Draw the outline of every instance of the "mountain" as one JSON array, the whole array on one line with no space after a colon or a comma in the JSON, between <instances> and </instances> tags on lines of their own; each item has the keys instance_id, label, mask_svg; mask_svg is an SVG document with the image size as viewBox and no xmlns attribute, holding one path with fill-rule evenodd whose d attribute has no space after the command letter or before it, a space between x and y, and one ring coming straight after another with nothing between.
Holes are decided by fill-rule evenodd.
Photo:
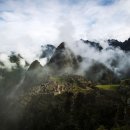
<instances>
[{"instance_id":1,"label":"mountain","mask_svg":"<svg viewBox=\"0 0 130 130\"><path fill-rule=\"evenodd\" d=\"M111 70L102 63L101 63L97 61L93 61L93 64L89 67L90 68L85 71L85 76L90 80L97 83L102 84L111 84L115 83L114 84L119 82L119 79L117 75Z\"/></svg>"},{"instance_id":2,"label":"mountain","mask_svg":"<svg viewBox=\"0 0 130 130\"><path fill-rule=\"evenodd\" d=\"M42 81L42 80L51 75L55 75L70 74L77 74L79 70L80 71L82 64L82 62L86 59L87 62L83 64L90 64L90 66L88 68L86 65L86 69L84 66L84 72L81 74L83 75L87 78L95 82L97 82L101 84L107 84L116 83L118 82L118 78L116 74L102 63L99 62L101 61L97 61L89 58L83 58L80 56L75 55L71 49L65 44L67 43L62 42L55 50L54 54L52 56L46 65L43 68L37 60L32 63L29 68L26 74L26 78L25 79L26 85L24 84L23 86L27 86L28 84L29 83L30 86L34 86L41 83ZM31 83L28 82L32 81L31 80L33 81Z\"/></svg>"},{"instance_id":3,"label":"mountain","mask_svg":"<svg viewBox=\"0 0 130 130\"><path fill-rule=\"evenodd\" d=\"M121 42L117 40L111 39L108 40L109 46L112 46L116 48L118 47L119 48L122 50L128 52L126 51L130 51L130 37L129 39L124 41L125 42Z\"/></svg>"},{"instance_id":4,"label":"mountain","mask_svg":"<svg viewBox=\"0 0 130 130\"><path fill-rule=\"evenodd\" d=\"M87 40L84 40L82 39L80 40L91 47L95 48L96 50L100 51L104 48L100 45L100 43L95 42Z\"/></svg>"},{"instance_id":5,"label":"mountain","mask_svg":"<svg viewBox=\"0 0 130 130\"><path fill-rule=\"evenodd\" d=\"M23 89L28 90L28 88L31 88L40 84L44 81L46 81L50 75L54 75L56 76L64 74L71 74L76 73L77 69L78 71L79 66L82 61L82 57L78 56L75 55L72 50L71 50L65 45L67 44L63 42L56 48L54 53L51 58L45 66L42 66L39 61L35 60L34 63L33 61L25 74L25 77L21 88L25 88Z\"/></svg>"},{"instance_id":6,"label":"mountain","mask_svg":"<svg viewBox=\"0 0 130 130\"><path fill-rule=\"evenodd\" d=\"M75 54L68 48L64 42L62 43L56 48L54 53L51 58L48 62L44 67L42 66L41 66L40 62L36 60L37 61L32 62L32 63L28 69L28 70L25 75L25 79L23 85L25 89L26 87L24 86L30 87L28 86L32 87L39 84L49 76L52 75L61 75L66 73L70 73L70 74L74 73L73 71L77 69L78 69L79 62L81 62L81 57L77 56L75 56Z\"/></svg>"},{"instance_id":7,"label":"mountain","mask_svg":"<svg viewBox=\"0 0 130 130\"><path fill-rule=\"evenodd\" d=\"M34 60L36 61L33 61L26 72L24 76L25 77L22 84L21 83L20 91L24 90L25 91L26 91L34 86L41 84L44 79L46 79L45 76L46 72L45 74L44 69L43 67L38 60Z\"/></svg>"},{"instance_id":8,"label":"mountain","mask_svg":"<svg viewBox=\"0 0 130 130\"><path fill-rule=\"evenodd\" d=\"M32 62L28 69L28 71L32 71L36 69L41 69L42 67L42 66L38 60L36 60Z\"/></svg>"},{"instance_id":9,"label":"mountain","mask_svg":"<svg viewBox=\"0 0 130 130\"><path fill-rule=\"evenodd\" d=\"M53 55L47 64L47 66L51 69L52 69L58 73L59 72L63 73L61 72L63 71L65 73L73 72L73 70L77 69L79 65L80 60L81 61L78 55L77 57L73 52L73 51L68 48L64 42L62 42L56 49Z\"/></svg>"}]
</instances>

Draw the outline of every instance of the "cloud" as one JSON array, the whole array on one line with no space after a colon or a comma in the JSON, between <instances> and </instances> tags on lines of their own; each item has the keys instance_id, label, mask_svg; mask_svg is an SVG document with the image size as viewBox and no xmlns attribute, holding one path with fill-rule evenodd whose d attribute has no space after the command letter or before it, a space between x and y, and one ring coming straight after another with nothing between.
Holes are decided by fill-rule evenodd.
<instances>
[{"instance_id":1,"label":"cloud","mask_svg":"<svg viewBox=\"0 0 130 130\"><path fill-rule=\"evenodd\" d=\"M0 62L4 63L4 66L0 66L0 68L7 68L10 72L11 70L11 69L16 67L16 64L15 63L11 63L9 60L9 59L8 55L1 53L0 56Z\"/></svg>"},{"instance_id":2,"label":"cloud","mask_svg":"<svg viewBox=\"0 0 130 130\"><path fill-rule=\"evenodd\" d=\"M72 45L68 44L69 48L71 48L73 51L75 55L80 55L83 59L83 60L80 65L80 67L78 73L79 74L84 75L85 72L86 74L86 70L90 70L90 67L94 65L96 63L100 63L104 65L108 68L118 76L121 78L126 76L126 78L128 74L130 69L129 64L130 66L130 52L125 53L124 51L119 48L115 48L111 46L108 47L108 43L107 42L103 42L103 44L107 44L104 47L104 49L100 51L95 48L90 46L89 44L85 44L81 39L80 41L74 42ZM95 73L94 77L96 75Z\"/></svg>"},{"instance_id":3,"label":"cloud","mask_svg":"<svg viewBox=\"0 0 130 130\"><path fill-rule=\"evenodd\" d=\"M40 46L46 44L52 44L57 46L61 41L65 41L78 40L82 38L85 39L94 40L94 39L98 40L111 38L115 38L123 41L123 40L127 39L130 35L130 9L129 11L130 4L129 0L114 0L116 1L110 0L87 0L89 1L84 0L80 1L76 0L36 0L7 0L5 1L0 1L0 47L1 45L0 51L3 52L15 51L21 53L25 58L31 62L32 60L36 59L36 55L34 55L40 51Z\"/></svg>"},{"instance_id":4,"label":"cloud","mask_svg":"<svg viewBox=\"0 0 130 130\"><path fill-rule=\"evenodd\" d=\"M99 3L102 5L106 6L114 4L116 1L117 0L99 0Z\"/></svg>"}]
</instances>

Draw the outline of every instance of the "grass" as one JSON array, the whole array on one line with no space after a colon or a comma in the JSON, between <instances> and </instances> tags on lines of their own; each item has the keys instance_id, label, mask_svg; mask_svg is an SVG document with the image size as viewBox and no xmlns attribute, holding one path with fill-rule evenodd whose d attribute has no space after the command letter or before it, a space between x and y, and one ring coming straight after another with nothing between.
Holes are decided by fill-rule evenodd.
<instances>
[{"instance_id":1,"label":"grass","mask_svg":"<svg viewBox=\"0 0 130 130\"><path fill-rule=\"evenodd\" d=\"M96 87L100 89L107 90L118 90L116 89L120 86L118 85L97 85Z\"/></svg>"},{"instance_id":2,"label":"grass","mask_svg":"<svg viewBox=\"0 0 130 130\"><path fill-rule=\"evenodd\" d=\"M86 92L93 90L91 88L87 88L87 89L76 86L73 86L70 91L74 93L80 93L78 92L83 93L88 93Z\"/></svg>"}]
</instances>

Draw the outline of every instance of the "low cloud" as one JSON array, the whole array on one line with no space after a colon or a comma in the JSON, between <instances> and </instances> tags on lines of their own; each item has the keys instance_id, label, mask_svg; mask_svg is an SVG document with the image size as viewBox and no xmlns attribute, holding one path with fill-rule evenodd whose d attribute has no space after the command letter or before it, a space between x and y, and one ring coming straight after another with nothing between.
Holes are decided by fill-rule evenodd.
<instances>
[{"instance_id":1,"label":"low cloud","mask_svg":"<svg viewBox=\"0 0 130 130\"><path fill-rule=\"evenodd\" d=\"M81 67L80 65L79 73L83 75L87 69L89 69L95 63L100 63L104 65L117 75L117 76L122 77L127 75L128 72L129 74L130 66L129 68L130 62L129 58L130 56L130 52L125 52L119 48L115 48L111 46L111 47L109 46L107 41L102 41L105 46L104 45L103 50L100 51L94 47L90 46L91 45L84 43L81 39L80 41L74 42L72 43L74 44L67 44L76 55L79 55L83 58L83 62L81 62Z\"/></svg>"}]
</instances>

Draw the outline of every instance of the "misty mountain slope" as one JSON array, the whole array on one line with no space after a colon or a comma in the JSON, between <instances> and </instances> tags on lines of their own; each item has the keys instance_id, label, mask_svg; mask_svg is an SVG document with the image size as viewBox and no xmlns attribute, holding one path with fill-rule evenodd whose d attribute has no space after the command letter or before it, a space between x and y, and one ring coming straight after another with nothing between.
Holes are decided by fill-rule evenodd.
<instances>
[{"instance_id":1,"label":"misty mountain slope","mask_svg":"<svg viewBox=\"0 0 130 130\"><path fill-rule=\"evenodd\" d=\"M42 66L38 60L36 60L32 62L28 69L28 71L33 71L34 70L35 71L37 69L42 69Z\"/></svg>"},{"instance_id":2,"label":"misty mountain slope","mask_svg":"<svg viewBox=\"0 0 130 130\"><path fill-rule=\"evenodd\" d=\"M87 78L97 83L104 84L108 84L117 83L119 82L119 78L118 77L113 71L108 68L103 64L97 61L93 61L93 64L86 70L85 75Z\"/></svg>"},{"instance_id":3,"label":"misty mountain slope","mask_svg":"<svg viewBox=\"0 0 130 130\"><path fill-rule=\"evenodd\" d=\"M19 68L11 69L13 70L9 71L5 69L3 70L4 69L0 70L0 71L2 74L2 79L0 79L0 90L2 94L2 95L6 95L7 93L7 95L16 88L14 87L17 86L17 83L18 85L23 76L25 72L26 71L22 69L24 68L17 67Z\"/></svg>"},{"instance_id":4,"label":"misty mountain slope","mask_svg":"<svg viewBox=\"0 0 130 130\"><path fill-rule=\"evenodd\" d=\"M124 51L128 52L129 50L130 52L130 37L129 39L124 41L125 42L121 42L117 40L112 39L108 40L109 45L115 47L116 48L117 47Z\"/></svg>"},{"instance_id":5,"label":"misty mountain slope","mask_svg":"<svg viewBox=\"0 0 130 130\"><path fill-rule=\"evenodd\" d=\"M19 91L23 90L26 91L32 87L40 84L45 80L47 76L46 71L44 71L44 67L41 65L39 61L36 60L32 62L25 74L25 77L23 82L21 86Z\"/></svg>"},{"instance_id":6,"label":"misty mountain slope","mask_svg":"<svg viewBox=\"0 0 130 130\"><path fill-rule=\"evenodd\" d=\"M9 56L5 55L6 54L1 54L0 57L0 64L1 62L0 69L0 91L1 95L6 96L8 96L11 92L15 90L17 85L19 84L24 75L26 71L26 69L28 65L27 61L23 59L23 57L18 54L12 52Z\"/></svg>"},{"instance_id":7,"label":"misty mountain slope","mask_svg":"<svg viewBox=\"0 0 130 130\"><path fill-rule=\"evenodd\" d=\"M87 40L84 40L82 39L80 40L91 47L95 48L96 50L100 51L104 48L100 45L100 43L95 42Z\"/></svg>"}]
</instances>

